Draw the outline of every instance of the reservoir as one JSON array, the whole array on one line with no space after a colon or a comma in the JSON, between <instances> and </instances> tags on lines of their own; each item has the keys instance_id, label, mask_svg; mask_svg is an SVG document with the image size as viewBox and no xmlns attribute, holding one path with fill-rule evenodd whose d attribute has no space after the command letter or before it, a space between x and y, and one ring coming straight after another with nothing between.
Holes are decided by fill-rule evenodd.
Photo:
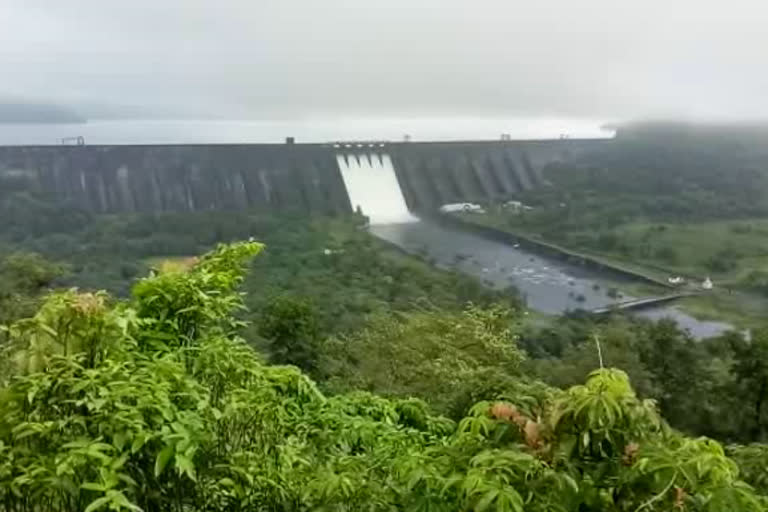
<instances>
[{"instance_id":1,"label":"reservoir","mask_svg":"<svg viewBox=\"0 0 768 512\"><path fill-rule=\"evenodd\" d=\"M516 140L535 139L556 139L563 136L581 139L602 139L614 137L614 130L604 127L604 120L590 119L518 118L503 119L493 118L325 118L279 120L134 120L94 121L78 124L0 124L0 145L60 145L63 139L82 137L85 144L149 144L223 144L284 143L286 137L295 137L296 142L324 143L334 141L402 141L406 136L413 141L487 140L498 140L502 133Z\"/></svg>"}]
</instances>

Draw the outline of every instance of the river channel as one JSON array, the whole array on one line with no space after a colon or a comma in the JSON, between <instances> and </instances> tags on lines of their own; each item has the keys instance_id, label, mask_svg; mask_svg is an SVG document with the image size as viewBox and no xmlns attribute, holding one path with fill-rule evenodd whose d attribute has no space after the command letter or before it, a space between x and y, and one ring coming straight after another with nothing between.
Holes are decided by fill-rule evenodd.
<instances>
[{"instance_id":1,"label":"river channel","mask_svg":"<svg viewBox=\"0 0 768 512\"><path fill-rule=\"evenodd\" d=\"M487 285L500 290L514 285L525 299L529 308L547 314L558 314L579 309L590 310L633 299L628 295L609 297L608 291L613 288L620 288L623 283L612 276L608 278L598 271L567 263L551 257L545 256L511 245L481 237L477 235L441 226L427 220L409 223L372 225L370 230L373 234L398 246L408 252L420 254L434 261L436 265L451 268L482 280ZM667 305L638 311L633 314L654 319L670 317L697 339L715 336L731 329L731 325L725 323L699 320L672 306Z\"/></svg>"}]
</instances>

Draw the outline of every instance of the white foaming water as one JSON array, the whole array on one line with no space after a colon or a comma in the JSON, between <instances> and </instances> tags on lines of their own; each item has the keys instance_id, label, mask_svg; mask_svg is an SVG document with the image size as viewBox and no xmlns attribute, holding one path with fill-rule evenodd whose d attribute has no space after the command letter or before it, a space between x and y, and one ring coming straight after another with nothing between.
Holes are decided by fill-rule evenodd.
<instances>
[{"instance_id":1,"label":"white foaming water","mask_svg":"<svg viewBox=\"0 0 768 512\"><path fill-rule=\"evenodd\" d=\"M412 222L418 220L409 211L404 198L390 157L385 154L365 153L355 154L337 154L337 160L353 209L361 208L362 213L369 217L371 224L386 224Z\"/></svg>"}]
</instances>

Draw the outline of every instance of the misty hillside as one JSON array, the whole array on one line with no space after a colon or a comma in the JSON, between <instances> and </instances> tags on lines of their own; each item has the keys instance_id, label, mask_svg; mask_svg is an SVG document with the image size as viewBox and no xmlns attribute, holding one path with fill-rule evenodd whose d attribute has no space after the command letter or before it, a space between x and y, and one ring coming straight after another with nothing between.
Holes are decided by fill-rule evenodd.
<instances>
[{"instance_id":1,"label":"misty hillside","mask_svg":"<svg viewBox=\"0 0 768 512\"><path fill-rule=\"evenodd\" d=\"M87 120L75 112L65 107L51 104L44 104L0 102L0 124L4 123L8 124L15 123L83 123Z\"/></svg>"}]
</instances>

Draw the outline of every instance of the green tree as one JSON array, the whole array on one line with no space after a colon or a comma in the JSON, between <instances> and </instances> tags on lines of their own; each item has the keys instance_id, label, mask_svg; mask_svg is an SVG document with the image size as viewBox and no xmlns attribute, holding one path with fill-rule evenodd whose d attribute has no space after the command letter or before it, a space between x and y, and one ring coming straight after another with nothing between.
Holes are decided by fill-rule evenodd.
<instances>
[{"instance_id":1,"label":"green tree","mask_svg":"<svg viewBox=\"0 0 768 512\"><path fill-rule=\"evenodd\" d=\"M270 359L274 364L287 364L294 365L307 372L313 372L317 366L317 346L320 334L319 324L315 310L308 300L292 296L283 295L272 298L261 311L257 326L259 335L267 340Z\"/></svg>"},{"instance_id":2,"label":"green tree","mask_svg":"<svg viewBox=\"0 0 768 512\"><path fill-rule=\"evenodd\" d=\"M600 367L600 354L605 366L622 368L631 378L642 397L653 398L660 396L660 384L654 377L653 373L642 360L637 348L637 335L630 330L627 323L622 322L617 324L600 327L594 326L591 332L583 333L583 338L573 340L576 344L567 348L559 358L545 358L529 361L527 365L534 375L546 382L561 388L566 388L582 382L591 373ZM598 355L597 343L599 343L601 351Z\"/></svg>"},{"instance_id":3,"label":"green tree","mask_svg":"<svg viewBox=\"0 0 768 512\"><path fill-rule=\"evenodd\" d=\"M768 329L760 329L753 332L749 340L741 336L732 336L730 340L733 353L733 364L732 369L734 380L733 392L744 406L742 414L743 420L743 432L748 433L751 441L765 441L768 433Z\"/></svg>"},{"instance_id":4,"label":"green tree","mask_svg":"<svg viewBox=\"0 0 768 512\"><path fill-rule=\"evenodd\" d=\"M0 264L0 275L4 288L10 288L17 292L31 294L51 285L55 279L61 277L67 269L62 265L51 262L36 253L15 252L5 257Z\"/></svg>"},{"instance_id":5,"label":"green tree","mask_svg":"<svg viewBox=\"0 0 768 512\"><path fill-rule=\"evenodd\" d=\"M672 319L663 319L657 322L647 322L638 337L637 352L641 360L650 373L659 390L656 396L663 415L674 424L689 431L695 429L701 418L702 404L708 394L708 376L703 365L706 355L688 334L680 330Z\"/></svg>"},{"instance_id":6,"label":"green tree","mask_svg":"<svg viewBox=\"0 0 768 512\"><path fill-rule=\"evenodd\" d=\"M37 253L13 252L0 260L0 325L7 324L17 319L32 315L38 303L37 299L39 295L53 284L56 279L64 276L67 272L67 266L49 261Z\"/></svg>"},{"instance_id":7,"label":"green tree","mask_svg":"<svg viewBox=\"0 0 768 512\"><path fill-rule=\"evenodd\" d=\"M442 413L459 418L474 401L498 395L513 382L523 357L516 344L519 320L512 312L501 307L486 309L470 306L459 314L429 308L420 312L383 314L370 318L367 328L360 331L324 340L321 352L321 368L332 390L362 389L393 396L415 396L425 400Z\"/></svg>"}]
</instances>

